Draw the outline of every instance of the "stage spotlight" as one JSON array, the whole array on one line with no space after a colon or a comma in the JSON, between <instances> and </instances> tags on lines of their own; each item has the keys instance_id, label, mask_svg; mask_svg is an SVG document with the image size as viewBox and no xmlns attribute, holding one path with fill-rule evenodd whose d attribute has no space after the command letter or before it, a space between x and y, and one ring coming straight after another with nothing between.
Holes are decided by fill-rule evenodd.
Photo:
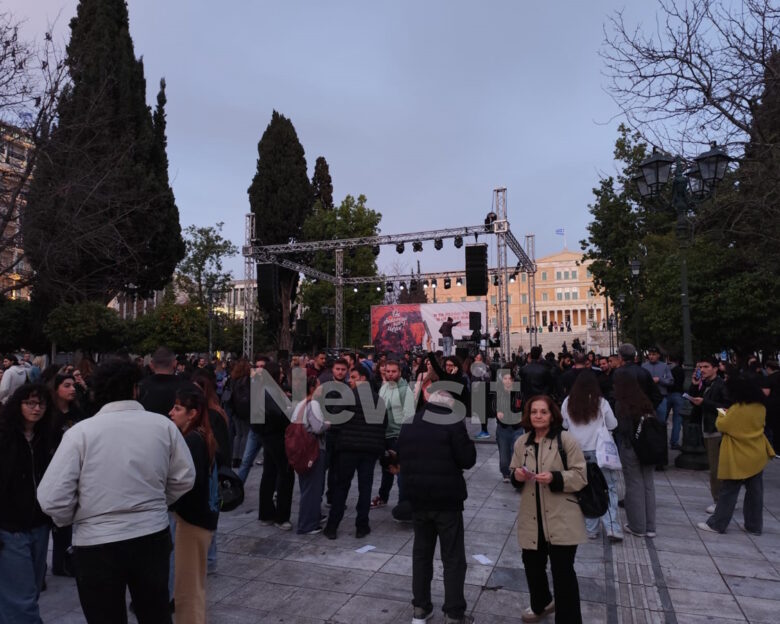
<instances>
[{"instance_id":1,"label":"stage spotlight","mask_svg":"<svg viewBox=\"0 0 780 624\"><path fill-rule=\"evenodd\" d=\"M356 284L353 288L353 292L357 293L358 291L358 287Z\"/></svg>"},{"instance_id":2,"label":"stage spotlight","mask_svg":"<svg viewBox=\"0 0 780 624\"><path fill-rule=\"evenodd\" d=\"M454 244L455 248L461 248L463 244L463 240L462 236L459 235L454 237Z\"/></svg>"},{"instance_id":3,"label":"stage spotlight","mask_svg":"<svg viewBox=\"0 0 780 624\"><path fill-rule=\"evenodd\" d=\"M514 273L510 276L509 281L511 283L515 283L516 281L516 274Z\"/></svg>"},{"instance_id":4,"label":"stage spotlight","mask_svg":"<svg viewBox=\"0 0 780 624\"><path fill-rule=\"evenodd\" d=\"M499 283L499 279L498 275L494 275L493 278L493 284L494 286L498 286Z\"/></svg>"},{"instance_id":5,"label":"stage spotlight","mask_svg":"<svg viewBox=\"0 0 780 624\"><path fill-rule=\"evenodd\" d=\"M389 292L393 292L394 287L392 282L388 282L386 285L386 291Z\"/></svg>"},{"instance_id":6,"label":"stage spotlight","mask_svg":"<svg viewBox=\"0 0 780 624\"><path fill-rule=\"evenodd\" d=\"M457 286L461 286L463 285L463 281L461 277L457 277L459 278L456 278L456 284Z\"/></svg>"},{"instance_id":7,"label":"stage spotlight","mask_svg":"<svg viewBox=\"0 0 780 624\"><path fill-rule=\"evenodd\" d=\"M450 289L451 287L451 279L448 277L444 279L444 288L446 289Z\"/></svg>"},{"instance_id":8,"label":"stage spotlight","mask_svg":"<svg viewBox=\"0 0 780 624\"><path fill-rule=\"evenodd\" d=\"M495 212L491 211L487 215L484 221L485 231L489 232L493 230L493 223L497 220L497 216Z\"/></svg>"},{"instance_id":9,"label":"stage spotlight","mask_svg":"<svg viewBox=\"0 0 780 624\"><path fill-rule=\"evenodd\" d=\"M409 292L414 292L418 289L417 288L418 285L416 280L411 280L409 286Z\"/></svg>"},{"instance_id":10,"label":"stage spotlight","mask_svg":"<svg viewBox=\"0 0 780 624\"><path fill-rule=\"evenodd\" d=\"M427 289L429 287L429 283L427 279L423 281L423 289Z\"/></svg>"},{"instance_id":11,"label":"stage spotlight","mask_svg":"<svg viewBox=\"0 0 780 624\"><path fill-rule=\"evenodd\" d=\"M376 290L379 292L381 292L382 288L381 285L378 284L376 287Z\"/></svg>"},{"instance_id":12,"label":"stage spotlight","mask_svg":"<svg viewBox=\"0 0 780 624\"><path fill-rule=\"evenodd\" d=\"M441 250L443 246L443 242L441 238L435 238L434 241L434 246L436 250Z\"/></svg>"},{"instance_id":13,"label":"stage spotlight","mask_svg":"<svg viewBox=\"0 0 780 624\"><path fill-rule=\"evenodd\" d=\"M401 254L404 253L405 247L403 242L401 242L396 245L396 249L397 253Z\"/></svg>"},{"instance_id":14,"label":"stage spotlight","mask_svg":"<svg viewBox=\"0 0 780 624\"><path fill-rule=\"evenodd\" d=\"M403 281L399 283L399 289L402 291L406 289L405 283ZM392 284L388 285L391 287L392 287Z\"/></svg>"},{"instance_id":15,"label":"stage spotlight","mask_svg":"<svg viewBox=\"0 0 780 624\"><path fill-rule=\"evenodd\" d=\"M380 246L376 245L374 246L372 246L372 252L374 256L378 256L380 252Z\"/></svg>"},{"instance_id":16,"label":"stage spotlight","mask_svg":"<svg viewBox=\"0 0 780 624\"><path fill-rule=\"evenodd\" d=\"M414 241L413 244L413 252L422 252L423 248L423 243L420 241Z\"/></svg>"},{"instance_id":17,"label":"stage spotlight","mask_svg":"<svg viewBox=\"0 0 780 624\"><path fill-rule=\"evenodd\" d=\"M434 278L431 282L431 286L433 289L437 288L437 280L435 279Z\"/></svg>"}]
</instances>

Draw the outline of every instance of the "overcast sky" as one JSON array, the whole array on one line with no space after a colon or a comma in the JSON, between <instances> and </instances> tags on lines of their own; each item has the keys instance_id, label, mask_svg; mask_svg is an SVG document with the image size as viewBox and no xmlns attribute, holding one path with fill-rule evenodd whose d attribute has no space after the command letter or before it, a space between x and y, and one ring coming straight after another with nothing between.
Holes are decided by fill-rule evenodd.
<instances>
[{"instance_id":1,"label":"overcast sky","mask_svg":"<svg viewBox=\"0 0 780 624\"><path fill-rule=\"evenodd\" d=\"M565 228L568 248L578 250L589 220L587 208L600 175L614 173L612 152L620 117L605 88L599 52L605 16L625 6L619 1L472 0L310 1L227 0L219 3L197 0L127 0L136 55L144 58L149 103L153 102L161 76L167 80L170 175L183 225L225 222L225 234L240 247L244 234L244 215L249 209L247 190L256 169L257 144L275 109L291 119L304 146L310 177L317 156L325 156L330 166L336 203L346 195L366 195L369 207L382 213L381 233L387 234L479 224L491 208L493 188L506 186L510 227L520 241L528 233L535 233L537 258L564 248L556 229ZM25 21L26 38L43 36L48 22L59 16L55 38L66 44L76 0L0 0L0 7ZM389 270L399 259L409 267L420 258L423 270L463 269L463 254L449 243L438 253L429 242L421 255L408 250L400 259L393 248L384 247L379 257L380 269ZM641 2L624 7L629 22L654 25L655 3ZM230 265L240 277L242 264L237 257Z\"/></svg>"}]
</instances>

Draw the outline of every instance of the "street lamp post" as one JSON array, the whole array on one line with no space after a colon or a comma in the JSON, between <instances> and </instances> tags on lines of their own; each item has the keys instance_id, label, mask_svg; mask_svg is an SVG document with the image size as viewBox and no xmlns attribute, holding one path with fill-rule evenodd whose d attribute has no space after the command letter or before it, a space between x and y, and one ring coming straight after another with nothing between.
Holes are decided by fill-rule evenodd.
<instances>
[{"instance_id":1,"label":"street lamp post","mask_svg":"<svg viewBox=\"0 0 780 624\"><path fill-rule=\"evenodd\" d=\"M689 213L697 204L711 196L717 185L724 177L731 158L713 142L710 150L694 158L689 169L685 171L685 160L680 156L673 157L654 148L653 154L640 164L640 171L634 178L641 196L645 198L657 197L669 181L672 163L675 164L672 191L671 207L677 216L675 228L681 257L680 276L684 371L686 388L690 384L694 364L693 359L688 281L687 253L691 236ZM708 467L702 436L700 423L691 421L691 405L685 400L682 407L683 425L683 439L682 452L674 461L678 468L704 469Z\"/></svg>"},{"instance_id":2,"label":"street lamp post","mask_svg":"<svg viewBox=\"0 0 780 624\"><path fill-rule=\"evenodd\" d=\"M329 339L329 318L335 315L335 308L328 306L321 306L321 313L326 319L326 348L330 348Z\"/></svg>"},{"instance_id":3,"label":"street lamp post","mask_svg":"<svg viewBox=\"0 0 780 624\"><path fill-rule=\"evenodd\" d=\"M638 352L640 348L639 343L640 318L639 313L639 297L638 286L639 280L638 280L641 269L641 263L637 258L631 260L630 265L631 272L633 279L634 298L635 346Z\"/></svg>"},{"instance_id":4,"label":"street lamp post","mask_svg":"<svg viewBox=\"0 0 780 624\"><path fill-rule=\"evenodd\" d=\"M213 288L209 287L207 290L208 302L209 305L208 310L208 352L209 362L211 362L213 350L212 330L213 318Z\"/></svg>"},{"instance_id":5,"label":"street lamp post","mask_svg":"<svg viewBox=\"0 0 780 624\"><path fill-rule=\"evenodd\" d=\"M619 347L621 340L621 328L625 335L624 316L624 306L626 298L625 293L620 293L617 298L616 305L615 323L616 331L616 343Z\"/></svg>"}]
</instances>

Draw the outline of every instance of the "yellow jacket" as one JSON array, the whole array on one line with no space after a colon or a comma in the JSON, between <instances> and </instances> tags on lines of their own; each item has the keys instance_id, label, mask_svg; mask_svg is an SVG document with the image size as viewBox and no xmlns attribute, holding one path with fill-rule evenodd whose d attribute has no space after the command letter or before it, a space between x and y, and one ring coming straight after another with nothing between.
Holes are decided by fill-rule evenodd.
<instances>
[{"instance_id":1,"label":"yellow jacket","mask_svg":"<svg viewBox=\"0 0 780 624\"><path fill-rule=\"evenodd\" d=\"M724 413L720 412L716 421L716 427L723 435L719 456L718 479L740 480L754 476L763 470L770 458L774 457L775 453L764 434L765 419L766 411L764 406L758 403L735 403Z\"/></svg>"}]
</instances>

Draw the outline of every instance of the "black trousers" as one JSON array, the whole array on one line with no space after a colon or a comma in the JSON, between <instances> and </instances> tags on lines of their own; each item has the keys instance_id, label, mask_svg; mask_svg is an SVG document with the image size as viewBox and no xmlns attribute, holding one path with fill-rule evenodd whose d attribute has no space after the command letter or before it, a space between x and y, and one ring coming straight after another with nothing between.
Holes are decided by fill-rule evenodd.
<instances>
[{"instance_id":1,"label":"black trousers","mask_svg":"<svg viewBox=\"0 0 780 624\"><path fill-rule=\"evenodd\" d=\"M77 587L82 608L88 624L126 624L128 620L125 597L128 587L139 624L170 624L168 588L169 560L171 549L170 531L168 526L162 531L142 537L94 546L74 548Z\"/></svg>"},{"instance_id":2,"label":"black trousers","mask_svg":"<svg viewBox=\"0 0 780 624\"><path fill-rule=\"evenodd\" d=\"M467 567L465 552L463 516L461 511L419 511L412 514L414 531L413 556L413 605L427 610L432 608L431 595L431 583L433 576L433 560L438 536L443 569L445 597L442 609L446 615L453 619L463 618L467 605L464 593L464 585Z\"/></svg>"},{"instance_id":3,"label":"black trousers","mask_svg":"<svg viewBox=\"0 0 780 624\"><path fill-rule=\"evenodd\" d=\"M261 435L264 457L264 464L259 489L259 519L263 521L272 521L280 524L290 520L295 474L287 459L284 442L284 434ZM277 496L275 505L273 499L274 491Z\"/></svg>"},{"instance_id":4,"label":"black trousers","mask_svg":"<svg viewBox=\"0 0 780 624\"><path fill-rule=\"evenodd\" d=\"M327 522L328 528L334 529L338 528L346 510L346 502L354 475L357 473L358 497L356 508L357 513L355 523L357 529L369 528L369 512L374 470L377 460L376 455L371 454L348 452L338 452L335 459L336 481L332 499L332 504Z\"/></svg>"},{"instance_id":5,"label":"black trousers","mask_svg":"<svg viewBox=\"0 0 780 624\"><path fill-rule=\"evenodd\" d=\"M522 549L522 557L531 598L531 608L537 614L541 613L554 597L550 593L546 571L548 556L551 567L556 610L555 615L555 624L582 624L578 583L574 567L577 546L558 546L549 544L540 536L538 542L539 546L538 550Z\"/></svg>"},{"instance_id":6,"label":"black trousers","mask_svg":"<svg viewBox=\"0 0 780 624\"><path fill-rule=\"evenodd\" d=\"M71 558L67 551L71 547L72 535L72 525L61 527L54 527L52 530L52 570L54 574L64 574L73 572Z\"/></svg>"}]
</instances>

